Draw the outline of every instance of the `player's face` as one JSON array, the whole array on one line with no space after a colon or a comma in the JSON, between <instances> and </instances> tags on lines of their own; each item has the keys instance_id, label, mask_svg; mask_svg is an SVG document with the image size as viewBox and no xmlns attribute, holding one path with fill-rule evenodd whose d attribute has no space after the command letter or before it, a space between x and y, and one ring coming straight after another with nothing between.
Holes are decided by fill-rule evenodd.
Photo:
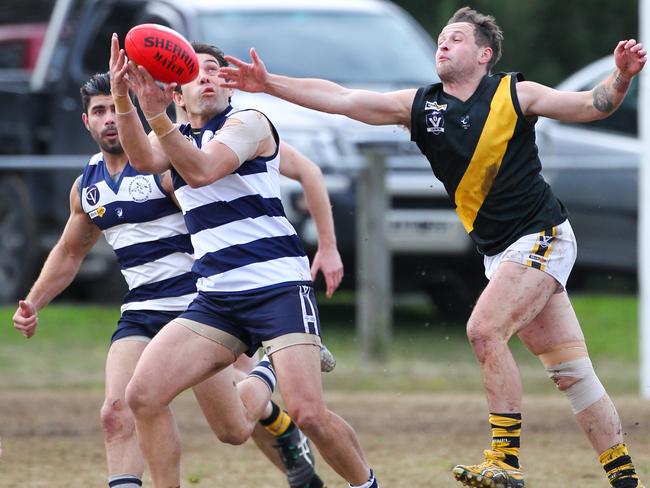
<instances>
[{"instance_id":1,"label":"player's face","mask_svg":"<svg viewBox=\"0 0 650 488\"><path fill-rule=\"evenodd\" d=\"M466 75L472 73L481 66L480 60L484 53L485 48L477 46L474 34L474 28L472 24L464 22L459 22L445 26L438 37L438 49L436 55L436 65L438 74L442 81L455 81L461 79Z\"/></svg>"},{"instance_id":2,"label":"player's face","mask_svg":"<svg viewBox=\"0 0 650 488\"><path fill-rule=\"evenodd\" d=\"M228 106L231 90L223 88L219 86L224 80L218 76L219 64L217 60L211 55L203 53L198 53L199 65L199 73L196 79L182 86L182 94L183 104L188 114L204 116L210 118L223 110Z\"/></svg>"},{"instance_id":3,"label":"player's face","mask_svg":"<svg viewBox=\"0 0 650 488\"><path fill-rule=\"evenodd\" d=\"M104 151L110 154L121 154L124 152L119 140L116 122L115 106L111 95L98 95L91 98L88 108L88 113L82 114L82 118L86 127L95 141L100 147Z\"/></svg>"}]
</instances>

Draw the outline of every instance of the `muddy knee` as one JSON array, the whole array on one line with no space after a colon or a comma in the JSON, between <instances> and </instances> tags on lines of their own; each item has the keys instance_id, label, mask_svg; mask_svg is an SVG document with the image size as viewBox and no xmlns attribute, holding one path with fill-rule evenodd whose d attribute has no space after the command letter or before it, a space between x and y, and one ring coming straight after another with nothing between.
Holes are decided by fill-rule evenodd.
<instances>
[{"instance_id":1,"label":"muddy knee","mask_svg":"<svg viewBox=\"0 0 650 488\"><path fill-rule=\"evenodd\" d=\"M135 431L133 415L127 405L125 399L121 398L106 398L100 412L102 428L104 432L106 440L110 441L116 438L127 438L134 435Z\"/></svg>"},{"instance_id":2,"label":"muddy knee","mask_svg":"<svg viewBox=\"0 0 650 488\"><path fill-rule=\"evenodd\" d=\"M607 393L595 372L591 361L588 356L586 345L582 342L575 342L561 345L551 351L539 354L540 359L544 365L549 376L561 392L562 390L569 400L574 413L576 414L586 409L601 399Z\"/></svg>"}]
</instances>

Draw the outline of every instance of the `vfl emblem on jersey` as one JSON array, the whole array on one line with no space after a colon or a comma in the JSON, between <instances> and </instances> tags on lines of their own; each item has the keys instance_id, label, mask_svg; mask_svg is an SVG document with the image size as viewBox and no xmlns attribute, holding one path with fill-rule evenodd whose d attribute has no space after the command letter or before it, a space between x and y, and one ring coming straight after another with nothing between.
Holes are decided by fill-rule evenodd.
<instances>
[{"instance_id":1,"label":"vfl emblem on jersey","mask_svg":"<svg viewBox=\"0 0 650 488\"><path fill-rule=\"evenodd\" d=\"M426 131L438 135L444 132L444 120L443 113L447 108L447 104L440 105L435 101L426 101L424 109L433 111L430 113L425 115Z\"/></svg>"},{"instance_id":2,"label":"vfl emblem on jersey","mask_svg":"<svg viewBox=\"0 0 650 488\"><path fill-rule=\"evenodd\" d=\"M96 185L93 185L86 190L86 195L85 197L88 204L92 206L96 205L98 203L100 195L99 190Z\"/></svg>"},{"instance_id":3,"label":"vfl emblem on jersey","mask_svg":"<svg viewBox=\"0 0 650 488\"><path fill-rule=\"evenodd\" d=\"M91 219L97 217L102 218L106 212L106 208L102 206L101 206L96 209L89 212L89 216Z\"/></svg>"},{"instance_id":4,"label":"vfl emblem on jersey","mask_svg":"<svg viewBox=\"0 0 650 488\"><path fill-rule=\"evenodd\" d=\"M469 120L469 115L464 115L460 120L461 127L466 130L470 127Z\"/></svg>"},{"instance_id":5,"label":"vfl emblem on jersey","mask_svg":"<svg viewBox=\"0 0 650 488\"><path fill-rule=\"evenodd\" d=\"M434 135L438 135L444 132L444 119L442 113L437 111L435 111L429 114L426 114L425 119L426 124L427 128L427 132L433 133Z\"/></svg>"},{"instance_id":6,"label":"vfl emblem on jersey","mask_svg":"<svg viewBox=\"0 0 650 488\"><path fill-rule=\"evenodd\" d=\"M131 180L128 190L134 202L140 203L144 202L148 200L152 192L152 187L150 181L146 177L142 175L138 175Z\"/></svg>"},{"instance_id":7,"label":"vfl emblem on jersey","mask_svg":"<svg viewBox=\"0 0 650 488\"><path fill-rule=\"evenodd\" d=\"M119 220L123 218L123 209L121 207L117 207L119 208L116 208L116 214Z\"/></svg>"}]
</instances>

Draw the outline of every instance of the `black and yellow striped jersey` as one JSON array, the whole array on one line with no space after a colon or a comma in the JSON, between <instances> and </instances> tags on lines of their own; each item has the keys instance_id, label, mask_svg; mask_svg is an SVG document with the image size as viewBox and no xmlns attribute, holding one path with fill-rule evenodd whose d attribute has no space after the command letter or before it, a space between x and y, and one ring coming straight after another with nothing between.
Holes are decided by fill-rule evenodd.
<instances>
[{"instance_id":1,"label":"black and yellow striped jersey","mask_svg":"<svg viewBox=\"0 0 650 488\"><path fill-rule=\"evenodd\" d=\"M516 83L523 78L518 73L486 75L472 96L464 102L444 92L441 83L430 85L419 89L415 97L411 114L411 137L429 161L435 175L443 184L465 228L481 253L491 255L501 252L521 236L547 229L559 224L567 218L567 211L541 176L541 165L535 140L534 122L523 116L516 94Z\"/></svg>"}]
</instances>

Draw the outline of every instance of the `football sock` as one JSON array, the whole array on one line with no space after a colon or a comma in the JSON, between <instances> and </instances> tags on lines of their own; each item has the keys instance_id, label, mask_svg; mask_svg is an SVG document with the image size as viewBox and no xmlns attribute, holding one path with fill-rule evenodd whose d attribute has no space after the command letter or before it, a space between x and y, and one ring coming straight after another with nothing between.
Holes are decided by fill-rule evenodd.
<instances>
[{"instance_id":1,"label":"football sock","mask_svg":"<svg viewBox=\"0 0 650 488\"><path fill-rule=\"evenodd\" d=\"M514 468L519 468L519 452L520 444L521 424L522 418L520 413L503 413L505 414L490 413L489 417L492 433L492 439L491 450L505 454L505 459L502 461Z\"/></svg>"},{"instance_id":2,"label":"football sock","mask_svg":"<svg viewBox=\"0 0 650 488\"><path fill-rule=\"evenodd\" d=\"M140 488L142 485L142 481L137 477L132 475L126 474L122 474L116 475L109 476L108 481L108 486L111 488Z\"/></svg>"},{"instance_id":3,"label":"football sock","mask_svg":"<svg viewBox=\"0 0 650 488\"><path fill-rule=\"evenodd\" d=\"M368 480L368 481L361 485L356 486L354 485L349 484L349 488L379 488L379 485L374 475L374 473L372 469L370 471L370 476Z\"/></svg>"},{"instance_id":4,"label":"football sock","mask_svg":"<svg viewBox=\"0 0 650 488\"><path fill-rule=\"evenodd\" d=\"M264 382L269 388L272 394L276 383L276 377L271 363L267 355L264 355L263 357L257 364L250 372L247 376L253 376L258 378Z\"/></svg>"},{"instance_id":5,"label":"football sock","mask_svg":"<svg viewBox=\"0 0 650 488\"><path fill-rule=\"evenodd\" d=\"M307 488L325 488L324 482L321 480L317 474L314 474Z\"/></svg>"},{"instance_id":6,"label":"football sock","mask_svg":"<svg viewBox=\"0 0 650 488\"><path fill-rule=\"evenodd\" d=\"M612 487L617 488L635 488L640 485L639 479L625 445L621 443L614 446L604 452L600 455L599 460L605 471Z\"/></svg>"},{"instance_id":7,"label":"football sock","mask_svg":"<svg viewBox=\"0 0 650 488\"><path fill-rule=\"evenodd\" d=\"M265 419L260 419L260 424L275 437L279 437L288 432L293 430L295 425L287 413L278 406L275 402L271 401L272 407L272 412L270 416Z\"/></svg>"}]
</instances>

